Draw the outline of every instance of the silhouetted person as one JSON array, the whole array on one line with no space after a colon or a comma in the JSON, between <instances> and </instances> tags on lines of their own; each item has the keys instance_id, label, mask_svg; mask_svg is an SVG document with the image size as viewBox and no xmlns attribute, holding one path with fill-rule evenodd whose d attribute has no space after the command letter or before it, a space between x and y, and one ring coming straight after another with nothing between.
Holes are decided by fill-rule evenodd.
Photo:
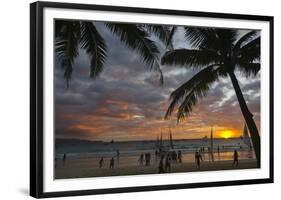
<instances>
[{"instance_id":1,"label":"silhouetted person","mask_svg":"<svg viewBox=\"0 0 281 200\"><path fill-rule=\"evenodd\" d=\"M142 165L143 165L144 157L143 153L141 153L139 160L139 164Z\"/></svg>"},{"instance_id":2,"label":"silhouetted person","mask_svg":"<svg viewBox=\"0 0 281 200\"><path fill-rule=\"evenodd\" d=\"M181 163L182 163L182 153L180 149L178 152L178 162Z\"/></svg>"},{"instance_id":3,"label":"silhouetted person","mask_svg":"<svg viewBox=\"0 0 281 200\"><path fill-rule=\"evenodd\" d=\"M165 162L165 171L171 172L171 165L170 160L170 156L171 155L167 154Z\"/></svg>"},{"instance_id":4,"label":"silhouetted person","mask_svg":"<svg viewBox=\"0 0 281 200\"><path fill-rule=\"evenodd\" d=\"M200 155L198 151L196 151L195 156L195 162L198 169L200 169L200 166L202 159L201 153Z\"/></svg>"},{"instance_id":5,"label":"silhouetted person","mask_svg":"<svg viewBox=\"0 0 281 200\"><path fill-rule=\"evenodd\" d=\"M66 157L67 157L65 153L64 152L63 159L63 167L65 165Z\"/></svg>"},{"instance_id":6,"label":"silhouetted person","mask_svg":"<svg viewBox=\"0 0 281 200\"><path fill-rule=\"evenodd\" d=\"M236 149L234 150L233 159L233 167L234 165L238 166L238 153Z\"/></svg>"},{"instance_id":7,"label":"silhouetted person","mask_svg":"<svg viewBox=\"0 0 281 200\"><path fill-rule=\"evenodd\" d=\"M177 162L177 153L178 152L174 151L172 153L172 160Z\"/></svg>"},{"instance_id":8,"label":"silhouetted person","mask_svg":"<svg viewBox=\"0 0 281 200\"><path fill-rule=\"evenodd\" d=\"M148 166L150 165L151 154L150 153L146 153L145 156L145 165Z\"/></svg>"},{"instance_id":9,"label":"silhouetted person","mask_svg":"<svg viewBox=\"0 0 281 200\"><path fill-rule=\"evenodd\" d=\"M163 159L164 161L164 156L161 156L161 157L158 168L158 173L165 173Z\"/></svg>"},{"instance_id":10,"label":"silhouetted person","mask_svg":"<svg viewBox=\"0 0 281 200\"><path fill-rule=\"evenodd\" d=\"M108 167L113 169L114 167L114 158L112 157L110 161L110 166Z\"/></svg>"},{"instance_id":11,"label":"silhouetted person","mask_svg":"<svg viewBox=\"0 0 281 200\"><path fill-rule=\"evenodd\" d=\"M102 168L104 161L103 157L102 156L99 162L99 168Z\"/></svg>"}]
</instances>

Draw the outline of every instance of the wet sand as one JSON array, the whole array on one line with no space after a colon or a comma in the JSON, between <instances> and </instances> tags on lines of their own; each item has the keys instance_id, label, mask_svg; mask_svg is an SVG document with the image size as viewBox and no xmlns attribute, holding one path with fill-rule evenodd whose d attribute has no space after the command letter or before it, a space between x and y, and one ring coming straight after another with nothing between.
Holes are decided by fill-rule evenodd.
<instances>
[{"instance_id":1,"label":"wet sand","mask_svg":"<svg viewBox=\"0 0 281 200\"><path fill-rule=\"evenodd\" d=\"M93 161L88 159L72 159L74 160L59 161L55 169L55 179L76 178L97 177L112 176L135 175L154 174L158 174L158 162L154 160L150 166L133 165L129 166L123 164L130 162L130 159L122 160L119 161L119 167L116 160L114 169L109 169L109 161L106 159L103 168L99 168L97 162L93 163ZM243 159L245 160L240 160L238 166L232 167L232 160L213 161L202 161L200 170L197 168L194 162L175 163L171 162L171 173L182 172L210 171L223 170L249 169L257 167L255 159Z\"/></svg>"}]
</instances>

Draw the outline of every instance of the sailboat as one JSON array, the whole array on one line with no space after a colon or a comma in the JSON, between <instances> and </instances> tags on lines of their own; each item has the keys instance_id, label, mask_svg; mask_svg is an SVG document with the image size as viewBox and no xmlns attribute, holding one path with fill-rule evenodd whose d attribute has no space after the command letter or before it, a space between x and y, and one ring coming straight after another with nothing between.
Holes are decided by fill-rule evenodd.
<instances>
[{"instance_id":1,"label":"sailboat","mask_svg":"<svg viewBox=\"0 0 281 200\"><path fill-rule=\"evenodd\" d=\"M251 139L249 135L247 126L245 123L243 131L243 140L244 144L245 144L250 148L252 148Z\"/></svg>"},{"instance_id":2,"label":"sailboat","mask_svg":"<svg viewBox=\"0 0 281 200\"><path fill-rule=\"evenodd\" d=\"M214 161L213 147L213 128L211 128L210 139L210 153L209 151L211 158L211 160Z\"/></svg>"},{"instance_id":3,"label":"sailboat","mask_svg":"<svg viewBox=\"0 0 281 200\"><path fill-rule=\"evenodd\" d=\"M170 148L173 149L174 149L174 145L173 142L171 129L169 127L169 134L170 144Z\"/></svg>"}]
</instances>

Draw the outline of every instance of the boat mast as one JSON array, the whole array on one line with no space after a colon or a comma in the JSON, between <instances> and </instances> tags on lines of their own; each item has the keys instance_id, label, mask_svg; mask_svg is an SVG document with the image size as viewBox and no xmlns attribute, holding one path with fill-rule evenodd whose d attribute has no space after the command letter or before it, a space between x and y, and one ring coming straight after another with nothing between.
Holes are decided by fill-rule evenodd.
<instances>
[{"instance_id":1,"label":"boat mast","mask_svg":"<svg viewBox=\"0 0 281 200\"><path fill-rule=\"evenodd\" d=\"M171 129L169 127L169 133L170 141L170 145L171 149L175 149L174 148L173 142Z\"/></svg>"},{"instance_id":2,"label":"boat mast","mask_svg":"<svg viewBox=\"0 0 281 200\"><path fill-rule=\"evenodd\" d=\"M210 148L211 160L214 161L213 148L213 128L211 128L210 141Z\"/></svg>"}]
</instances>

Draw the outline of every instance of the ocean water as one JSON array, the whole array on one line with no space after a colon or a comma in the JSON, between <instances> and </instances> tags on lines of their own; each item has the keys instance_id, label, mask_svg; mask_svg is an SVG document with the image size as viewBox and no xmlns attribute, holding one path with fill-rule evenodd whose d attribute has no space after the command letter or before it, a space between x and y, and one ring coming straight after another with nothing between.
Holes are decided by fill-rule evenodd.
<instances>
[{"instance_id":1,"label":"ocean water","mask_svg":"<svg viewBox=\"0 0 281 200\"><path fill-rule=\"evenodd\" d=\"M120 154L119 159L120 162L124 157L128 162L128 159L132 161L131 164L138 164L139 156L143 153L150 153L152 157L152 161L158 159L155 156L155 150L157 149L157 145L156 141L137 141L107 142L96 141L92 142L87 141L87 142L76 140L78 141L69 141L65 140L65 141L56 142L56 147L55 151L56 155L56 159L59 160L66 154L68 160L75 159L93 159L93 162L97 162L102 156L106 160L112 158L112 157L117 158L117 150ZM245 144L242 139L238 138L234 138L230 139L214 139L213 144L214 160L233 160L233 152L235 149L238 150L239 155L239 159L248 159L255 158L255 156L252 149ZM194 162L194 153L201 148L205 149L204 154L202 151L202 156L204 160L210 160L210 155L207 150L210 145L210 139L191 139L187 140L173 140L173 149L171 149L170 140L164 140L162 144L163 149L167 151L174 151L178 152L179 150L182 152L182 156L183 162Z\"/></svg>"}]
</instances>

